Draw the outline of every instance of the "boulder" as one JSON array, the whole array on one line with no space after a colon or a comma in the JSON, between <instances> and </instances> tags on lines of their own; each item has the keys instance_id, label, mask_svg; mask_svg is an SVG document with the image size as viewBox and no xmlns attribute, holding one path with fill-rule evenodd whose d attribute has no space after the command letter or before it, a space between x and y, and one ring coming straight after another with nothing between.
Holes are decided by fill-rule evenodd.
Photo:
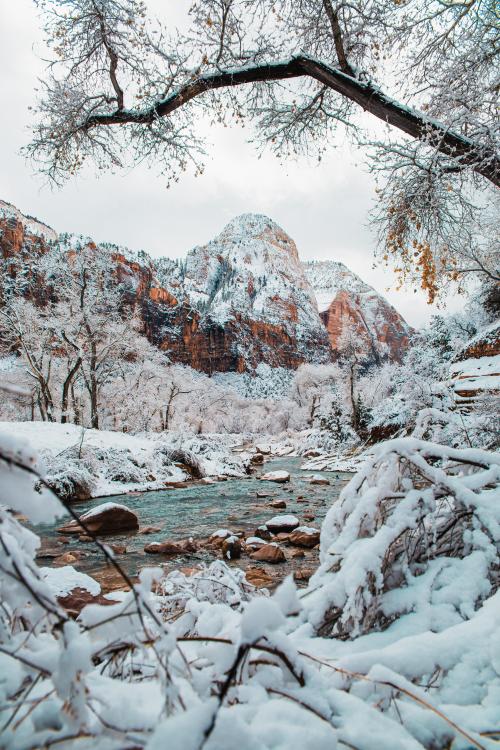
<instances>
[{"instance_id":1,"label":"boulder","mask_svg":"<svg viewBox=\"0 0 500 750\"><path fill-rule=\"evenodd\" d=\"M255 447L256 452L261 454L268 455L271 453L271 449L269 444L256 444Z\"/></svg>"},{"instance_id":2,"label":"boulder","mask_svg":"<svg viewBox=\"0 0 500 750\"><path fill-rule=\"evenodd\" d=\"M270 530L268 529L266 525L261 525L255 530L254 535L255 537L259 537L264 540L269 542L272 538L272 534Z\"/></svg>"},{"instance_id":3,"label":"boulder","mask_svg":"<svg viewBox=\"0 0 500 750\"><path fill-rule=\"evenodd\" d=\"M288 472L281 470L272 471L262 474L260 478L263 481L270 481L278 483L285 483L290 481L290 475Z\"/></svg>"},{"instance_id":4,"label":"boulder","mask_svg":"<svg viewBox=\"0 0 500 750\"><path fill-rule=\"evenodd\" d=\"M300 568L295 570L293 574L295 581L302 581L306 582L310 579L314 572L314 570L309 568Z\"/></svg>"},{"instance_id":5,"label":"boulder","mask_svg":"<svg viewBox=\"0 0 500 750\"><path fill-rule=\"evenodd\" d=\"M260 567L251 567L246 570L245 573L246 580L251 584L257 588L262 588L271 586L274 582L273 578L264 568Z\"/></svg>"},{"instance_id":6,"label":"boulder","mask_svg":"<svg viewBox=\"0 0 500 750\"><path fill-rule=\"evenodd\" d=\"M266 527L274 534L281 532L291 532L300 525L298 518L290 514L280 514L275 516L265 523Z\"/></svg>"},{"instance_id":7,"label":"boulder","mask_svg":"<svg viewBox=\"0 0 500 750\"><path fill-rule=\"evenodd\" d=\"M303 515L304 520L308 522L313 521L315 518L315 513L311 511L307 512L306 511Z\"/></svg>"},{"instance_id":8,"label":"boulder","mask_svg":"<svg viewBox=\"0 0 500 750\"><path fill-rule=\"evenodd\" d=\"M259 498L263 498L272 497L268 492L264 491L257 491L256 495L258 499Z\"/></svg>"},{"instance_id":9,"label":"boulder","mask_svg":"<svg viewBox=\"0 0 500 750\"><path fill-rule=\"evenodd\" d=\"M226 529L219 529L209 536L208 542L209 546L222 547L224 540L234 535L230 530Z\"/></svg>"},{"instance_id":10,"label":"boulder","mask_svg":"<svg viewBox=\"0 0 500 750\"><path fill-rule=\"evenodd\" d=\"M94 508L81 515L80 519L85 525L88 530L97 534L109 534L118 533L124 531L137 530L139 527L137 514L135 513L126 506L112 502L108 502ZM74 520L58 529L58 533L69 534L80 534L85 531L81 524Z\"/></svg>"},{"instance_id":11,"label":"boulder","mask_svg":"<svg viewBox=\"0 0 500 750\"><path fill-rule=\"evenodd\" d=\"M274 564L284 562L286 559L284 552L277 544L271 543L262 546L250 555L251 558L262 562L266 562Z\"/></svg>"},{"instance_id":12,"label":"boulder","mask_svg":"<svg viewBox=\"0 0 500 750\"><path fill-rule=\"evenodd\" d=\"M326 478L320 475L314 475L309 478L309 483L313 485L329 485L330 481Z\"/></svg>"},{"instance_id":13,"label":"boulder","mask_svg":"<svg viewBox=\"0 0 500 750\"><path fill-rule=\"evenodd\" d=\"M100 584L93 578L76 570L70 565L59 568L40 568L41 575L60 604L68 611L71 616L76 617L85 605L95 603L106 605L114 604L110 600L103 597Z\"/></svg>"},{"instance_id":14,"label":"boulder","mask_svg":"<svg viewBox=\"0 0 500 750\"><path fill-rule=\"evenodd\" d=\"M279 500L275 500L270 503L270 506L277 509L285 509L287 504L286 505L286 501L282 499L277 499Z\"/></svg>"},{"instance_id":15,"label":"boulder","mask_svg":"<svg viewBox=\"0 0 500 750\"><path fill-rule=\"evenodd\" d=\"M295 546L310 548L316 547L320 540L320 530L312 527L300 526L291 533L289 537L289 543Z\"/></svg>"},{"instance_id":16,"label":"boulder","mask_svg":"<svg viewBox=\"0 0 500 750\"><path fill-rule=\"evenodd\" d=\"M71 617L76 618L84 607L89 604L98 604L106 606L115 604L116 602L107 598L100 594L94 595L84 588L76 587L66 594L57 597L57 601L61 604Z\"/></svg>"},{"instance_id":17,"label":"boulder","mask_svg":"<svg viewBox=\"0 0 500 750\"><path fill-rule=\"evenodd\" d=\"M261 453L257 453L253 455L252 455L250 460L251 464L258 465L262 465L264 462L264 455Z\"/></svg>"},{"instance_id":18,"label":"boulder","mask_svg":"<svg viewBox=\"0 0 500 750\"><path fill-rule=\"evenodd\" d=\"M259 548L266 543L261 537L252 536L245 539L245 543L246 549L250 552L254 551Z\"/></svg>"},{"instance_id":19,"label":"boulder","mask_svg":"<svg viewBox=\"0 0 500 750\"><path fill-rule=\"evenodd\" d=\"M305 557L305 554L303 550L298 548L297 549L293 549L290 553L290 557L295 559L297 558L301 558Z\"/></svg>"},{"instance_id":20,"label":"boulder","mask_svg":"<svg viewBox=\"0 0 500 750\"><path fill-rule=\"evenodd\" d=\"M241 543L237 536L230 536L223 541L222 548L222 554L223 558L228 560L235 559L239 559L241 556Z\"/></svg>"},{"instance_id":21,"label":"boulder","mask_svg":"<svg viewBox=\"0 0 500 750\"><path fill-rule=\"evenodd\" d=\"M162 554L171 556L180 555L185 551L180 543L174 542L170 540L166 540L162 542L153 542L144 546L144 552L148 554Z\"/></svg>"}]
</instances>

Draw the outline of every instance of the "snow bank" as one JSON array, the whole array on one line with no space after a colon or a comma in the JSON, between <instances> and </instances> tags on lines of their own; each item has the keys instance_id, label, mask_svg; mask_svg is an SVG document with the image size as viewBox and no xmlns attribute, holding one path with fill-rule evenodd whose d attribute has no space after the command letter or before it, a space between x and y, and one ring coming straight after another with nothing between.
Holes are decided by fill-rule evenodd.
<instances>
[{"instance_id":1,"label":"snow bank","mask_svg":"<svg viewBox=\"0 0 500 750\"><path fill-rule=\"evenodd\" d=\"M0 422L0 430L21 439L39 453L45 465L47 482L65 499L83 499L163 488L167 482L187 481L193 477L227 476L240 477L245 475L249 457L232 453L231 448L238 441L238 436L203 435L199 436L180 435L175 433L151 433L132 435L119 432L84 429L75 425L40 422Z\"/></svg>"},{"instance_id":2,"label":"snow bank","mask_svg":"<svg viewBox=\"0 0 500 750\"><path fill-rule=\"evenodd\" d=\"M58 568L41 567L40 571L42 578L48 585L53 594L57 597L64 597L76 588L84 589L94 596L98 596L101 592L101 588L99 583L88 575L78 571L73 566L69 565Z\"/></svg>"}]
</instances>

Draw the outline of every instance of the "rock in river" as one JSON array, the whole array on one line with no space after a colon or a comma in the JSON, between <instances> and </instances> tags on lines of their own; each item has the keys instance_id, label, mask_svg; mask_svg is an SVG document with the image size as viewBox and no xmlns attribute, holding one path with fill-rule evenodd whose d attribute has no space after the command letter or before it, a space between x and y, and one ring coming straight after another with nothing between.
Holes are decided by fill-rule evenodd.
<instances>
[{"instance_id":1,"label":"rock in river","mask_svg":"<svg viewBox=\"0 0 500 750\"><path fill-rule=\"evenodd\" d=\"M287 472L282 470L273 471L267 472L261 475L260 479L264 481L270 481L278 483L284 483L290 481L290 474Z\"/></svg>"},{"instance_id":2,"label":"rock in river","mask_svg":"<svg viewBox=\"0 0 500 750\"><path fill-rule=\"evenodd\" d=\"M326 478L321 475L316 474L316 475L311 476L309 480L309 483L313 485L329 485L330 481Z\"/></svg>"},{"instance_id":3,"label":"rock in river","mask_svg":"<svg viewBox=\"0 0 500 750\"><path fill-rule=\"evenodd\" d=\"M267 521L265 525L272 533L291 532L301 524L296 516L289 514L279 514Z\"/></svg>"},{"instance_id":4,"label":"rock in river","mask_svg":"<svg viewBox=\"0 0 500 750\"><path fill-rule=\"evenodd\" d=\"M224 559L239 559L241 556L241 543L237 536L230 536L223 541L222 548L222 555Z\"/></svg>"},{"instance_id":5,"label":"rock in river","mask_svg":"<svg viewBox=\"0 0 500 750\"><path fill-rule=\"evenodd\" d=\"M183 546L179 543L170 540L166 540L162 542L153 542L144 546L144 552L150 554L179 555L184 552Z\"/></svg>"},{"instance_id":6,"label":"rock in river","mask_svg":"<svg viewBox=\"0 0 500 750\"><path fill-rule=\"evenodd\" d=\"M80 517L86 528L90 531L97 534L108 534L119 533L123 531L135 530L139 529L138 516L126 506L112 502L108 502L98 506L86 512ZM71 534L81 534L85 529L76 521L74 520L58 529L58 533Z\"/></svg>"}]
</instances>

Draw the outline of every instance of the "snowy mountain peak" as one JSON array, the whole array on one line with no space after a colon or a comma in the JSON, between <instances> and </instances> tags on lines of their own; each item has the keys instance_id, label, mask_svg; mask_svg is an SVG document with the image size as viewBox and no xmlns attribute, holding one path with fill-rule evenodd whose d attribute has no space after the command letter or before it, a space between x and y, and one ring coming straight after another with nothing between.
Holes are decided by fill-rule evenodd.
<instances>
[{"instance_id":1,"label":"snowy mountain peak","mask_svg":"<svg viewBox=\"0 0 500 750\"><path fill-rule=\"evenodd\" d=\"M267 216L262 214L246 213L235 217L228 223L222 231L212 242L225 244L229 242L237 244L243 244L247 245L250 241L254 240L266 242L279 250L284 250L298 260L298 252L295 243L277 223Z\"/></svg>"},{"instance_id":2,"label":"snowy mountain peak","mask_svg":"<svg viewBox=\"0 0 500 750\"><path fill-rule=\"evenodd\" d=\"M168 353L171 359L207 372L254 372L261 362L273 367L297 368L302 362L328 362L338 353L340 337L347 326L355 328L374 360L388 356L398 361L408 344L409 326L384 298L341 263L334 261L301 262L294 242L278 224L265 215L249 213L234 217L215 238L204 245L193 248L181 262L166 258L154 259L142 252L138 253L107 243L95 244L88 238L68 234L58 235L43 223L22 214L14 206L0 201L0 255L7 257L18 254L26 258L49 251L51 245L64 256L89 244L97 253L105 254L116 267L116 280L127 286L142 316L149 339Z\"/></svg>"}]
</instances>

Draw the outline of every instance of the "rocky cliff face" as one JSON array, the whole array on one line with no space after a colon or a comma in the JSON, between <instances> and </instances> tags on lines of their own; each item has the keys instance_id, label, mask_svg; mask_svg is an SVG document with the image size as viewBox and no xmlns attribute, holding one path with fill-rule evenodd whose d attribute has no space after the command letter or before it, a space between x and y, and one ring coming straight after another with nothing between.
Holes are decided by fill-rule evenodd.
<instances>
[{"instance_id":1,"label":"rocky cliff face","mask_svg":"<svg viewBox=\"0 0 500 750\"><path fill-rule=\"evenodd\" d=\"M130 302L141 314L146 335L156 345L168 353L172 361L187 364L203 372L253 371L261 361L275 367L297 368L303 362L328 362L334 357L339 338L348 321L352 323L377 359L386 352L398 360L407 342L409 327L384 299L340 263L301 263L295 244L278 225L265 216L248 214L236 218L212 241L189 252L185 260L152 259L145 253L132 254L129 250L111 245L96 245L91 239L57 234L44 224L21 214L15 207L0 201L0 249L4 259L15 257L28 260L30 256L47 251L51 244L58 243L63 254L85 244L97 253L107 253L114 264L117 280L127 288Z\"/></svg>"},{"instance_id":2,"label":"rocky cliff face","mask_svg":"<svg viewBox=\"0 0 500 750\"><path fill-rule=\"evenodd\" d=\"M306 275L314 291L317 300L319 313L324 325L328 332L330 344L334 352L338 351L342 333L348 328L352 328L362 342L369 357L377 361L386 357L399 362L408 346L411 328L397 311L384 298L341 263L333 261L311 261L303 264Z\"/></svg>"},{"instance_id":3,"label":"rocky cliff face","mask_svg":"<svg viewBox=\"0 0 500 750\"><path fill-rule=\"evenodd\" d=\"M500 323L496 321L482 330L470 340L456 356L450 368L450 379L457 403L467 406L474 401L477 397L487 393L493 395L500 395Z\"/></svg>"}]
</instances>

